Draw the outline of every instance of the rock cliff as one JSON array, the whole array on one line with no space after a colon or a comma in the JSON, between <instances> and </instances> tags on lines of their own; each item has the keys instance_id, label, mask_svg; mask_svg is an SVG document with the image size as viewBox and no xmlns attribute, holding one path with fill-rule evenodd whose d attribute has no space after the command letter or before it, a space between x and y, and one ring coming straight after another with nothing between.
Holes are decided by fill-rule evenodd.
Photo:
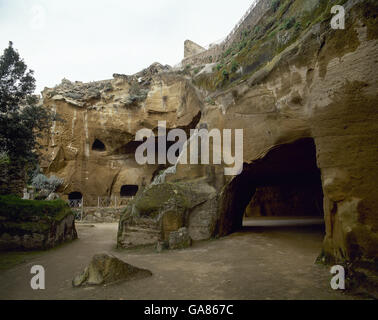
<instances>
[{"instance_id":1,"label":"rock cliff","mask_svg":"<svg viewBox=\"0 0 378 320\"><path fill-rule=\"evenodd\" d=\"M41 164L47 174L53 173L65 180L64 186L59 190L64 199L75 193L83 195L86 206L97 206L98 197L120 196L122 187L131 187L140 187L150 182L159 165L140 166L136 163L134 154L138 144L134 141L136 132L142 128L156 129L159 120L165 120L168 128L195 126L200 114L201 102L185 77L167 72L169 68L156 63L136 75L130 76L116 74L112 80L89 83L72 82L65 80L53 89L44 89L43 94L43 104L59 116L60 120L55 121L51 129L51 135L43 141L45 146Z\"/></svg>"},{"instance_id":2,"label":"rock cliff","mask_svg":"<svg viewBox=\"0 0 378 320\"><path fill-rule=\"evenodd\" d=\"M202 239L230 234L239 228L246 208L251 211L268 199L274 204L269 209L281 208L285 200L299 203L293 210L311 210L325 217L326 233L321 260L325 262L338 262L347 264L365 276L370 277L360 270L376 270L378 254L378 199L378 120L378 42L377 5L375 1L338 1L346 10L346 30L335 30L330 27L332 1L294 0L273 1L269 5L264 1L264 9L251 27L237 33L238 37L209 66L200 59L197 65L184 65L182 69L170 69L156 64L134 76L115 75L112 80L88 84L63 81L61 85L43 92L44 104L58 113L66 122L54 124L52 137L46 143L44 169L66 179L61 193L67 196L74 191L80 191L90 204L96 202L96 196L118 194L123 185L147 185L161 168L156 165L141 167L135 163L133 138L137 130L143 128L156 128L158 120L166 120L169 128L194 128L204 123L209 129L244 129L244 169L241 175L230 178L223 176L223 170L217 166L178 165L174 175L166 175L168 187L155 194L164 185L148 187L138 193L121 218L118 240L119 246L129 246L130 232L143 229L148 238L142 237L142 244L167 238L167 232L187 227L192 238ZM200 203L202 209L189 201L204 197L209 200ZM173 211L180 216L171 215L169 204L176 199Z\"/></svg>"}]
</instances>

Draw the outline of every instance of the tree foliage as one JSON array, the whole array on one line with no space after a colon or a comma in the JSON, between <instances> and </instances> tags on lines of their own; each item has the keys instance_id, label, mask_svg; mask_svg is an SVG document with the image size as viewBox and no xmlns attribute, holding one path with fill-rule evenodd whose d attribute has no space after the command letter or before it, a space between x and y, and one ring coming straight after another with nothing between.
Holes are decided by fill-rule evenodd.
<instances>
[{"instance_id":1,"label":"tree foliage","mask_svg":"<svg viewBox=\"0 0 378 320\"><path fill-rule=\"evenodd\" d=\"M39 148L38 138L42 136L42 133L50 127L53 119L52 114L44 108L38 104L38 98L32 94L36 88L32 70L28 70L28 67L13 46L11 41L0 58L0 152L4 152L8 154L11 161L16 161L21 163L25 163L31 161L35 162L37 158L37 152Z\"/></svg>"}]
</instances>

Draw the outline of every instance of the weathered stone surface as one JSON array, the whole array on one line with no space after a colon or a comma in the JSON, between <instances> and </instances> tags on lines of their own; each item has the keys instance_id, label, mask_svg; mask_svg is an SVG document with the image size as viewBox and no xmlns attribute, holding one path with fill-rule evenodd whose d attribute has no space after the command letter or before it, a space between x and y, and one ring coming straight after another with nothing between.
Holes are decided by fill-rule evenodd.
<instances>
[{"instance_id":1,"label":"weathered stone surface","mask_svg":"<svg viewBox=\"0 0 378 320\"><path fill-rule=\"evenodd\" d=\"M200 122L206 122L210 128L244 128L244 163L253 163L263 158L272 149L305 138L313 138L316 146L317 165L320 170L324 195L324 211L326 226L324 249L331 260L340 262L365 261L369 266L378 258L378 220L376 215L378 204L376 193L378 189L378 144L377 74L378 46L375 18L369 13L378 9L374 1L348 1L343 5L346 9L348 22L345 30L331 30L328 20L315 23L301 33L297 40L286 47L277 47L275 38L266 37L261 46L249 52L262 55L253 58L243 72L244 81L233 81L232 88L213 87L209 95L214 103L207 105ZM219 78L213 75L196 82L204 89L211 89L208 85L214 78L214 85ZM299 8L306 8L306 1L295 1L296 5L289 8L288 12L300 14ZM327 10L318 3L313 2L308 10ZM263 25L270 19L266 14L258 24ZM232 221L221 221L232 229ZM288 32L282 29L281 34ZM227 191L224 196L227 202ZM289 31L294 34L294 28ZM248 62L236 59L242 63Z\"/></svg>"},{"instance_id":2,"label":"weathered stone surface","mask_svg":"<svg viewBox=\"0 0 378 320\"><path fill-rule=\"evenodd\" d=\"M305 0L285 1L285 10L271 7L271 1L260 1L258 10L251 14L249 35L243 44L244 30L239 28L230 44L242 49L225 57L221 66L203 73L191 81L172 73L155 77L156 68L134 77L116 75L108 87L96 84L93 93L79 94L75 87L86 88L81 84L72 85L65 82L61 87L44 91L44 103L63 115L69 125L55 125L52 139L48 143L50 159L46 167L71 182L64 190L65 195L76 189L95 199L91 194L116 194L123 183L142 185L142 177L149 184L158 167L139 167L133 161L128 142L132 141L136 130L143 127L156 128L157 120L168 120L168 127L195 127L200 123L205 123L209 129L244 129L244 163L252 166L267 157L272 150L306 139L314 141L316 165L320 172L324 197L323 206L326 228L324 247L324 260L365 267L371 270L378 258L378 202L376 194L378 189L378 117L377 100L378 39L376 17L371 13L378 11L375 1L349 0L344 3L347 21L345 30L333 30L329 25L329 3ZM218 191L218 214L213 213L212 195L208 194L205 202L192 202L191 191L182 196L179 185L165 184L155 186L140 194L121 217L118 241L120 246L141 243L154 243L160 239L167 239L169 233L185 226L193 239L204 239L211 235L225 235L237 230L241 222L230 213L246 209L256 189L243 188L243 184L248 185L248 178L223 178L223 170L218 170L213 189ZM174 177L168 178L171 183L176 180L184 181L211 175L204 166L179 165ZM262 183L284 170L281 166L252 174ZM106 151L99 154L90 150L91 142L100 137L106 146ZM208 62L209 52L184 60L188 63L198 63L198 68ZM214 48L213 59L225 53L222 48ZM145 102L140 102L143 90L149 90ZM296 17L296 25L286 24L290 17ZM241 194L242 202L238 202L235 193ZM192 121L201 110L200 119ZM239 66L232 71L233 61ZM266 189L264 197L273 192ZM138 235L135 242L131 234ZM130 99L130 89L135 95ZM98 100L97 90L102 96ZM140 91L135 83L141 84Z\"/></svg>"},{"instance_id":3,"label":"weathered stone surface","mask_svg":"<svg viewBox=\"0 0 378 320\"><path fill-rule=\"evenodd\" d=\"M216 225L218 220L217 214L218 206L218 198L215 193L211 195L207 201L197 206L192 209L189 215L188 228L189 234L192 239L196 241L207 240L214 236L215 234Z\"/></svg>"},{"instance_id":4,"label":"weathered stone surface","mask_svg":"<svg viewBox=\"0 0 378 320\"><path fill-rule=\"evenodd\" d=\"M175 232L184 227L188 227L195 240L209 239L213 230L217 212L215 199L216 195L216 189L207 184L205 180L198 180L189 182L165 183L151 186L147 188L142 192L130 203L121 217L118 234L118 245L122 247L126 247L149 244L154 244L158 241L169 241L171 232ZM211 200L213 208L207 212L206 218L201 210L212 207L205 204ZM191 213L194 212L194 218L190 220ZM199 218L202 213L203 218Z\"/></svg>"},{"instance_id":5,"label":"weathered stone surface","mask_svg":"<svg viewBox=\"0 0 378 320\"><path fill-rule=\"evenodd\" d=\"M69 207L63 203L56 203L52 202L49 208L49 202L44 202L18 199L16 200L8 200L0 199L1 204L0 221L0 251L23 250L43 250L52 248L60 244L77 239L77 235L74 216Z\"/></svg>"},{"instance_id":6,"label":"weathered stone surface","mask_svg":"<svg viewBox=\"0 0 378 320\"><path fill-rule=\"evenodd\" d=\"M95 223L112 223L119 222L119 221L121 214L125 209L125 207L113 208L96 208L86 207L83 211L83 220L84 222Z\"/></svg>"},{"instance_id":7,"label":"weathered stone surface","mask_svg":"<svg viewBox=\"0 0 378 320\"><path fill-rule=\"evenodd\" d=\"M184 227L185 228L181 228L177 231L171 232L169 236L169 248L170 250L183 249L190 247L192 244L192 240L189 234L188 229Z\"/></svg>"},{"instance_id":8,"label":"weathered stone surface","mask_svg":"<svg viewBox=\"0 0 378 320\"><path fill-rule=\"evenodd\" d=\"M85 268L83 272L74 278L72 282L73 287L77 287L99 285L104 285L111 284L123 281L129 281L141 279L152 276L151 272L147 270L138 268L106 254L98 254L93 257L91 262L88 267Z\"/></svg>"},{"instance_id":9,"label":"weathered stone surface","mask_svg":"<svg viewBox=\"0 0 378 320\"><path fill-rule=\"evenodd\" d=\"M169 67L155 63L148 68L132 76L114 75L114 79L90 83L72 82L65 80L55 88L43 90L43 105L59 115L64 121L56 121L51 128L51 135L41 141L44 146L41 166L46 174L53 174L64 179L65 183L58 191L64 200L72 192L81 192L86 206L97 206L98 197L119 196L122 185L136 185L140 187L150 182L159 165L138 165L135 160L135 151L138 145L133 141L138 130L146 128L152 129L157 128L159 119L166 121L168 128L195 126L199 116L202 103L189 81L182 76L171 73ZM95 150L92 146L97 139L105 146L104 150Z\"/></svg>"},{"instance_id":10,"label":"weathered stone surface","mask_svg":"<svg viewBox=\"0 0 378 320\"><path fill-rule=\"evenodd\" d=\"M60 198L58 194L56 193L50 193L46 199L48 201L52 201L56 200Z\"/></svg>"},{"instance_id":11,"label":"weathered stone surface","mask_svg":"<svg viewBox=\"0 0 378 320\"><path fill-rule=\"evenodd\" d=\"M316 216L323 217L324 215L322 208L322 204L323 196L320 183L318 184L300 184L294 185L290 184L274 186L262 187L257 188L255 193L251 201L246 209L245 215L248 217L274 217L307 216L314 217Z\"/></svg>"},{"instance_id":12,"label":"weathered stone surface","mask_svg":"<svg viewBox=\"0 0 378 320\"><path fill-rule=\"evenodd\" d=\"M199 45L190 40L186 40L184 44L184 58L188 58L189 57L200 53L205 51L205 49Z\"/></svg>"},{"instance_id":13,"label":"weathered stone surface","mask_svg":"<svg viewBox=\"0 0 378 320\"><path fill-rule=\"evenodd\" d=\"M168 246L167 242L163 241L158 241L156 245L156 250L159 254L160 253L169 248L169 244Z\"/></svg>"}]
</instances>

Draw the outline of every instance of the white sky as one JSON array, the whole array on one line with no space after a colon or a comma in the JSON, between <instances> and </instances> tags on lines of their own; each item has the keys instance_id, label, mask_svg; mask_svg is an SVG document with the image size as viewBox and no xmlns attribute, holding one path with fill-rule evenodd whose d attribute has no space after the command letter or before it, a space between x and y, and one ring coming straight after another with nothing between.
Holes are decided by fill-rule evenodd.
<instances>
[{"instance_id":1,"label":"white sky","mask_svg":"<svg viewBox=\"0 0 378 320\"><path fill-rule=\"evenodd\" d=\"M155 62L174 65L183 59L183 44L186 38L205 46L224 37L229 33L251 4L251 0L132 0L0 0L0 55L11 40L29 67L34 70L37 83L37 93L45 87L53 87L64 78L74 81L86 82L99 80L110 79L114 73L133 74Z\"/></svg>"}]
</instances>

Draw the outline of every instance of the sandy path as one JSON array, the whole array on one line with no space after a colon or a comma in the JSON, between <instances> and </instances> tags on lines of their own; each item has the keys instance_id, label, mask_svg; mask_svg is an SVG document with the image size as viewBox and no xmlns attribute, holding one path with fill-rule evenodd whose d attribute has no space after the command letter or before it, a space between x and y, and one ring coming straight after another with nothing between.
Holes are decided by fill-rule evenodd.
<instances>
[{"instance_id":1,"label":"sandy path","mask_svg":"<svg viewBox=\"0 0 378 320\"><path fill-rule=\"evenodd\" d=\"M332 290L329 285L330 277L329 268L313 264L321 248L322 234L319 230L315 231L302 226L293 229L285 226L277 228L253 227L253 233L250 229L219 240L196 243L191 249L157 254L150 248L127 251L119 251L114 248L118 224L99 224L94 227L78 226L79 240L42 254L30 261L0 273L0 299L123 299L127 300L134 299L353 299L353 297ZM102 252L111 253L127 262L152 271L154 275L150 278L106 287L79 289L72 288L71 281L74 275L82 270L88 263L93 255ZM43 265L46 271L46 291L33 291L30 287L30 270L32 265Z\"/></svg>"}]
</instances>

